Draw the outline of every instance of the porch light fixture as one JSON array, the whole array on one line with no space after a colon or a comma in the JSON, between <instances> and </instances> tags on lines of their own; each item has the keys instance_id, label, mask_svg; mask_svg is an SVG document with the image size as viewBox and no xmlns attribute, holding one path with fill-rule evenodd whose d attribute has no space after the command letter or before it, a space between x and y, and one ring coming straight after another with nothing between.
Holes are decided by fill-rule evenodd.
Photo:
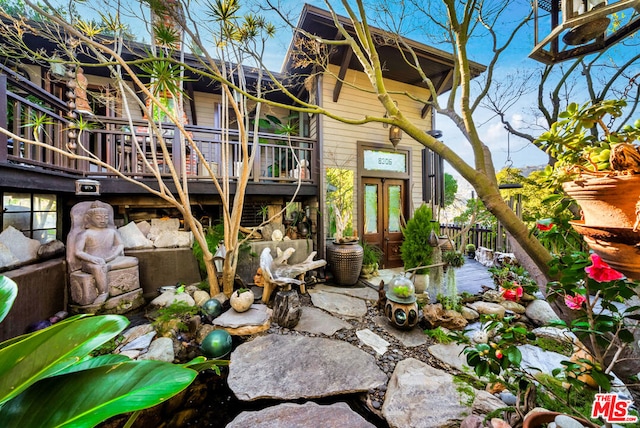
<instances>
[{"instance_id":1,"label":"porch light fixture","mask_svg":"<svg viewBox=\"0 0 640 428\"><path fill-rule=\"evenodd\" d=\"M222 273L224 265L224 261L226 257L226 249L223 243L219 244L217 249L213 257L214 266L215 266L217 273Z\"/></svg>"},{"instance_id":2,"label":"porch light fixture","mask_svg":"<svg viewBox=\"0 0 640 428\"><path fill-rule=\"evenodd\" d=\"M402 138L402 130L398 125L392 124L389 129L389 140L392 144L395 150ZM383 118L389 118L388 113L385 111ZM383 127L386 128L388 127L388 123L383 123ZM394 100L394 102L397 107L397 102Z\"/></svg>"},{"instance_id":3,"label":"porch light fixture","mask_svg":"<svg viewBox=\"0 0 640 428\"><path fill-rule=\"evenodd\" d=\"M393 144L394 148L395 150L402 138L402 131L400 127L396 125L391 125L389 131L389 139L392 144Z\"/></svg>"},{"instance_id":4,"label":"porch light fixture","mask_svg":"<svg viewBox=\"0 0 640 428\"><path fill-rule=\"evenodd\" d=\"M100 196L100 182L96 180L86 179L79 179L75 181L76 187L75 194L84 196L89 195Z\"/></svg>"}]
</instances>

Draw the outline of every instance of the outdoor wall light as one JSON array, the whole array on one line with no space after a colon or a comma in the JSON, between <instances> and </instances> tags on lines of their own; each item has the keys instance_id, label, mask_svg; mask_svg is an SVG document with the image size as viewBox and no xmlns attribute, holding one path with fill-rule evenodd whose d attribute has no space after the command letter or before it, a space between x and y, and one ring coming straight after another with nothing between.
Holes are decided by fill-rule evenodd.
<instances>
[{"instance_id":1,"label":"outdoor wall light","mask_svg":"<svg viewBox=\"0 0 640 428\"><path fill-rule=\"evenodd\" d=\"M75 181L76 187L75 195L93 195L100 196L100 182L96 180L86 179L79 179Z\"/></svg>"},{"instance_id":2,"label":"outdoor wall light","mask_svg":"<svg viewBox=\"0 0 640 428\"><path fill-rule=\"evenodd\" d=\"M394 148L395 149L401 140L402 138L402 131L400 127L396 125L391 125L389 131L389 139L392 144L393 144Z\"/></svg>"},{"instance_id":3,"label":"outdoor wall light","mask_svg":"<svg viewBox=\"0 0 640 428\"><path fill-rule=\"evenodd\" d=\"M224 265L224 261L226 256L226 249L224 245L225 244L220 244L217 249L213 257L213 261L217 272L222 273Z\"/></svg>"}]
</instances>

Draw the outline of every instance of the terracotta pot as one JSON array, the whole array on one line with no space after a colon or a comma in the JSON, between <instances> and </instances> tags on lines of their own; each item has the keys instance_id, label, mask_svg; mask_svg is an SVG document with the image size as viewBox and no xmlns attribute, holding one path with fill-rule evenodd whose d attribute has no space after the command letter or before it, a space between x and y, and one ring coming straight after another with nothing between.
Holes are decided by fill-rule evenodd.
<instances>
[{"instance_id":1,"label":"terracotta pot","mask_svg":"<svg viewBox=\"0 0 640 428\"><path fill-rule=\"evenodd\" d=\"M582 209L585 224L589 226L605 226L623 228L633 228L636 218L636 204L640 198L640 175L626 175L609 177L587 178L562 184L564 191L570 196L575 199Z\"/></svg>"},{"instance_id":2,"label":"terracotta pot","mask_svg":"<svg viewBox=\"0 0 640 428\"><path fill-rule=\"evenodd\" d=\"M612 268L622 273L629 278L633 279L640 280L640 248L636 247L636 244L640 243L640 232L634 232L632 228L600 227L588 226L582 221L575 221L571 223L575 230L582 235L591 249L596 253Z\"/></svg>"}]
</instances>

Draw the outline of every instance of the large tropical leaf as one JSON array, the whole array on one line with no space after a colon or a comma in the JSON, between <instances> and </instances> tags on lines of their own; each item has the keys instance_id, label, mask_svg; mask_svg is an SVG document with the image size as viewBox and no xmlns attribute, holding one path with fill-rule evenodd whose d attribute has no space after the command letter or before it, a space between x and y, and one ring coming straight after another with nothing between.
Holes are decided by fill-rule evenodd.
<instances>
[{"instance_id":1,"label":"large tropical leaf","mask_svg":"<svg viewBox=\"0 0 640 428\"><path fill-rule=\"evenodd\" d=\"M0 404L18 395L30 385L43 378L51 376L76 363L96 348L114 337L124 329L129 323L126 317L115 315L104 315L79 319L69 322L60 322L48 328L26 336L21 340L0 349Z\"/></svg>"},{"instance_id":2,"label":"large tropical leaf","mask_svg":"<svg viewBox=\"0 0 640 428\"><path fill-rule=\"evenodd\" d=\"M0 276L0 322L4 319L10 310L17 295L17 286L14 281L4 276Z\"/></svg>"},{"instance_id":3,"label":"large tropical leaf","mask_svg":"<svg viewBox=\"0 0 640 428\"><path fill-rule=\"evenodd\" d=\"M109 366L105 366L43 379L36 383L12 400L4 404L0 409L0 421L6 426L26 428L55 427L91 427L113 416L154 406L166 400L184 389L195 379L197 372L179 365L157 361L132 361Z\"/></svg>"}]
</instances>

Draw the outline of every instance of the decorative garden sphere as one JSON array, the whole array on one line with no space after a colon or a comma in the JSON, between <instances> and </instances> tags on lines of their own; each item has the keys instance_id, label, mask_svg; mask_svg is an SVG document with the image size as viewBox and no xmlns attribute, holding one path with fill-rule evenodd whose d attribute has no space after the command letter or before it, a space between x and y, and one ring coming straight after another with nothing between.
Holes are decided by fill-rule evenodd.
<instances>
[{"instance_id":1,"label":"decorative garden sphere","mask_svg":"<svg viewBox=\"0 0 640 428\"><path fill-rule=\"evenodd\" d=\"M202 312L207 316L211 318L215 318L222 313L222 305L219 300L213 298L208 300L203 304L202 308Z\"/></svg>"},{"instance_id":2,"label":"decorative garden sphere","mask_svg":"<svg viewBox=\"0 0 640 428\"><path fill-rule=\"evenodd\" d=\"M202 342L200 347L204 355L209 358L218 359L225 357L231 351L232 343L232 337L227 331L220 329L214 330L206 336Z\"/></svg>"}]
</instances>

